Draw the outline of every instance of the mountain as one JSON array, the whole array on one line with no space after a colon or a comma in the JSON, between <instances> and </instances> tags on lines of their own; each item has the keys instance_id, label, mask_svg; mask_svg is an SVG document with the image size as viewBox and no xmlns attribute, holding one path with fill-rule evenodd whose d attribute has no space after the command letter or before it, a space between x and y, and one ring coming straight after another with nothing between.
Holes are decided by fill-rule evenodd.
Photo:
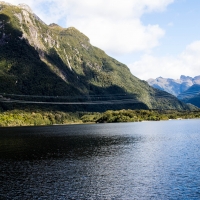
<instances>
[{"instance_id":1,"label":"mountain","mask_svg":"<svg viewBox=\"0 0 200 200\"><path fill-rule=\"evenodd\" d=\"M200 107L200 85L195 84L188 89L182 93L178 95L178 99L179 99L187 103L190 103L198 107Z\"/></svg>"},{"instance_id":2,"label":"mountain","mask_svg":"<svg viewBox=\"0 0 200 200\"><path fill-rule=\"evenodd\" d=\"M150 79L146 81L153 87L172 94L175 96L177 96L178 99L186 103L190 103L198 107L200 107L200 76L197 76L193 78L189 76L187 76L181 75L180 79L176 79L165 78L159 77L155 79Z\"/></svg>"},{"instance_id":3,"label":"mountain","mask_svg":"<svg viewBox=\"0 0 200 200\"><path fill-rule=\"evenodd\" d=\"M79 110L101 111L109 109L171 109L191 109L188 105L184 104L168 93L152 88L146 81L142 81L130 73L130 71L127 66L108 56L100 49L91 45L88 37L73 27L67 28L63 28L56 24L47 25L37 16L32 11L27 5L23 4L16 6L0 1L0 99L1 107L4 109L37 105L38 106L56 106L63 109L72 111Z\"/></svg>"},{"instance_id":4,"label":"mountain","mask_svg":"<svg viewBox=\"0 0 200 200\"><path fill-rule=\"evenodd\" d=\"M195 84L199 84L200 86L200 76L197 76L193 78L188 76L181 75L180 79L176 79L165 78L159 77L155 79L150 79L146 81L150 84L149 85L153 87L167 92L174 95L175 96L177 96L182 93L188 89L193 85Z\"/></svg>"},{"instance_id":5,"label":"mountain","mask_svg":"<svg viewBox=\"0 0 200 200\"><path fill-rule=\"evenodd\" d=\"M194 96L189 99L186 99L188 100L183 102L189 103L196 106L196 107L200 108L200 93Z\"/></svg>"}]
</instances>

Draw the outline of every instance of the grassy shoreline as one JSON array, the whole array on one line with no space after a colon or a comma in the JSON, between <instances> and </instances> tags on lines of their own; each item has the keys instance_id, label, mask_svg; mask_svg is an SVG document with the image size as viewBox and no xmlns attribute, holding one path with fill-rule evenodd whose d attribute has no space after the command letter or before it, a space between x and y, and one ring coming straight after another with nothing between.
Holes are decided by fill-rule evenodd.
<instances>
[{"instance_id":1,"label":"grassy shoreline","mask_svg":"<svg viewBox=\"0 0 200 200\"><path fill-rule=\"evenodd\" d=\"M188 111L166 110L121 110L115 111L111 110L101 113L97 113L75 112L76 113L68 112L56 111L26 110L14 110L10 111L0 112L0 127L5 127L28 126L37 126L60 125L82 124L101 123L107 123L130 122L154 121L156 121L175 119L200 119L200 111Z\"/></svg>"}]
</instances>

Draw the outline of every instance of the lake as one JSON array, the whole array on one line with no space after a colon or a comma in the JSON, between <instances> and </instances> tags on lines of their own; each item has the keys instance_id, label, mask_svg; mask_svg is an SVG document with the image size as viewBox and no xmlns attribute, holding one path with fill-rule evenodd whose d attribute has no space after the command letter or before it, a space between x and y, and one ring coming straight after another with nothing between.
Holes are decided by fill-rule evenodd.
<instances>
[{"instance_id":1,"label":"lake","mask_svg":"<svg viewBox=\"0 0 200 200\"><path fill-rule=\"evenodd\" d=\"M173 120L169 121L149 122L105 124L75 125L59 126L37 127L24 127L0 128L0 199L20 200L37 199L57 200L72 199L160 199L200 199L200 120Z\"/></svg>"}]
</instances>

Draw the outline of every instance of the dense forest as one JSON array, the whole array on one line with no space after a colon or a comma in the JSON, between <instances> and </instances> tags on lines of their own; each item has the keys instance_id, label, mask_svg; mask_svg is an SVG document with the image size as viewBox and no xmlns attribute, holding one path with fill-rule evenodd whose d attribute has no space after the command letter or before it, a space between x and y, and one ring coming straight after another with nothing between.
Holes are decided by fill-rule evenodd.
<instances>
[{"instance_id":1,"label":"dense forest","mask_svg":"<svg viewBox=\"0 0 200 200\"><path fill-rule=\"evenodd\" d=\"M187 111L165 110L166 111L158 110L124 110L114 111L110 110L102 113L96 113L79 112L71 113L73 112L50 111L44 111L38 110L34 111L28 110L14 110L10 111L0 112L0 127L13 126L30 126L47 125L64 124L87 123L104 123L127 122L132 122L151 121L155 121L175 119L187 119L200 118L200 111Z\"/></svg>"}]
</instances>

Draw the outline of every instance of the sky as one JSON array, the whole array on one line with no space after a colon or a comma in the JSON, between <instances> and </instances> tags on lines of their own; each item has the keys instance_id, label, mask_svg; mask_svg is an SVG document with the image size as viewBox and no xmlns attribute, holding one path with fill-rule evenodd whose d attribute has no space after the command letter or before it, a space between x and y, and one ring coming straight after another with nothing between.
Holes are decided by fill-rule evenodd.
<instances>
[{"instance_id":1,"label":"sky","mask_svg":"<svg viewBox=\"0 0 200 200\"><path fill-rule=\"evenodd\" d=\"M65 28L73 26L90 38L91 44L104 50L108 55L125 64L128 66L133 75L143 80L160 77L178 79L183 75L194 77L200 75L200 0L4 0L7 2L16 5L20 3L24 3L30 6L33 12L37 15L47 24L56 23Z\"/></svg>"}]
</instances>

